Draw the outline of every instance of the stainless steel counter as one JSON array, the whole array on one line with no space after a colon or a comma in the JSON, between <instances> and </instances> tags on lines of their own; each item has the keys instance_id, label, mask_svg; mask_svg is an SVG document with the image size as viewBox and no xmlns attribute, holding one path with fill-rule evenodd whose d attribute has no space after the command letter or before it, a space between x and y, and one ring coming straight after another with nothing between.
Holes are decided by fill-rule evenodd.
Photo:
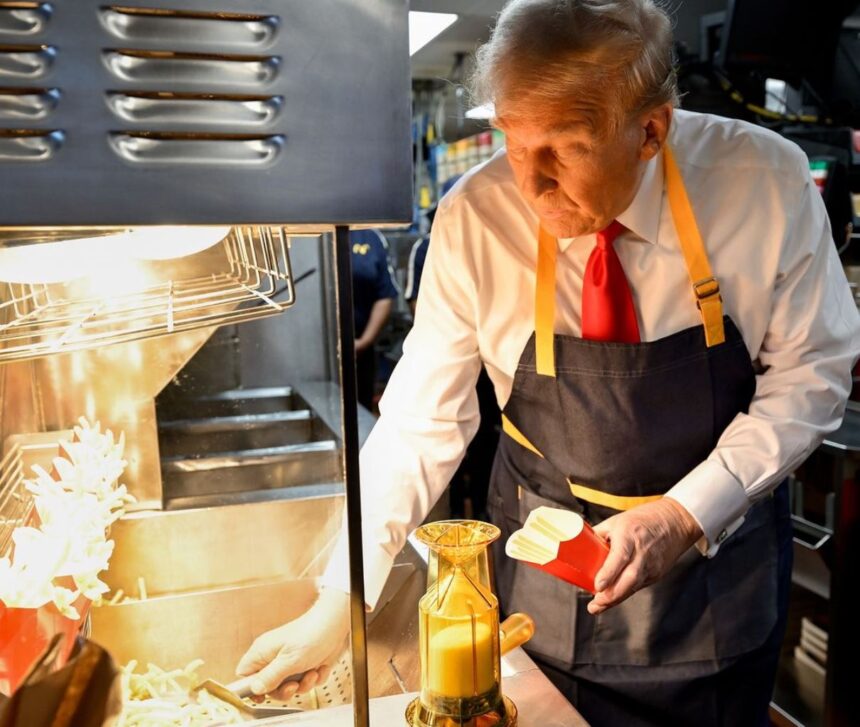
<instances>
[{"instance_id":1,"label":"stainless steel counter","mask_svg":"<svg viewBox=\"0 0 860 727\"><path fill-rule=\"evenodd\" d=\"M532 666L505 678L503 682L503 692L516 703L519 714L518 727L588 727L588 723L549 682L520 649L521 655L518 659L524 667L527 663ZM346 706L305 713L283 718L274 718L257 722L258 725L301 725L305 727L345 727L352 724L352 707ZM405 711L408 704L417 695L410 693L370 700L371 727L398 727L405 724Z\"/></svg>"}]
</instances>

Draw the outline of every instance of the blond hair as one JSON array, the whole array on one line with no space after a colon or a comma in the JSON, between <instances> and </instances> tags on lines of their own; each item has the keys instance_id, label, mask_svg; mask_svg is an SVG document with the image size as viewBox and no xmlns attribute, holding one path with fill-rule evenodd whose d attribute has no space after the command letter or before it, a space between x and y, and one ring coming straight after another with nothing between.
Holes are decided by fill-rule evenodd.
<instances>
[{"instance_id":1,"label":"blond hair","mask_svg":"<svg viewBox=\"0 0 860 727\"><path fill-rule=\"evenodd\" d=\"M489 41L478 49L470 87L477 104L495 104L497 116L506 113L512 100L517 108L537 109L546 103L556 107L574 96L606 99L613 123L628 114L644 111L668 102L677 105L678 91L673 62L671 22L666 12L653 0L511 0L501 12Z\"/></svg>"}]
</instances>

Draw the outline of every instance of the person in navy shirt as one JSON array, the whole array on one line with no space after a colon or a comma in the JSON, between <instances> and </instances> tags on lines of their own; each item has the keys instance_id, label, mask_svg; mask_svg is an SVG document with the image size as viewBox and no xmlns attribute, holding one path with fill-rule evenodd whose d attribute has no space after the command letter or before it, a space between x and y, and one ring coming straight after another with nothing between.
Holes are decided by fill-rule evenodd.
<instances>
[{"instance_id":1,"label":"person in navy shirt","mask_svg":"<svg viewBox=\"0 0 860 727\"><path fill-rule=\"evenodd\" d=\"M373 407L376 366L374 344L391 314L393 303L399 292L389 262L387 241L377 229L350 231L352 257L353 292L356 360L357 394L358 402L370 411Z\"/></svg>"},{"instance_id":2,"label":"person in navy shirt","mask_svg":"<svg viewBox=\"0 0 860 727\"><path fill-rule=\"evenodd\" d=\"M420 282L428 249L429 249L430 236L429 233L418 239L414 244L410 254L407 273L407 277L405 297L410 306L413 315L414 317Z\"/></svg>"}]
</instances>

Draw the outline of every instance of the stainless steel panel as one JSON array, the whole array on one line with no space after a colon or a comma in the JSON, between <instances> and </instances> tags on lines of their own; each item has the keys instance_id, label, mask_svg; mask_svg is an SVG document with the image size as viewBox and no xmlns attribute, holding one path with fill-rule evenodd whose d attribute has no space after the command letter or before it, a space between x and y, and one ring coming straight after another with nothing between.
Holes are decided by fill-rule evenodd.
<instances>
[{"instance_id":1,"label":"stainless steel panel","mask_svg":"<svg viewBox=\"0 0 860 727\"><path fill-rule=\"evenodd\" d=\"M111 537L116 545L109 570L103 578L114 593L120 588L129 596L137 595L139 577L144 578L148 595L154 596L204 590L233 585L285 579L295 579L320 575L340 526L343 495L329 497L276 501L221 507L129 515L112 526Z\"/></svg>"},{"instance_id":2,"label":"stainless steel panel","mask_svg":"<svg viewBox=\"0 0 860 727\"><path fill-rule=\"evenodd\" d=\"M189 403L189 411L193 405L193 413L200 418L274 413L307 408L307 404L297 395L291 387L266 387L264 388L237 389L207 396L193 398L193 404ZM243 327L243 332L247 331L251 326L247 324Z\"/></svg>"},{"instance_id":3,"label":"stainless steel panel","mask_svg":"<svg viewBox=\"0 0 860 727\"><path fill-rule=\"evenodd\" d=\"M173 457L181 454L203 456L219 452L228 452L275 447L291 444L301 444L323 439L333 440L334 435L308 409L265 414L173 421L159 425L161 457Z\"/></svg>"},{"instance_id":4,"label":"stainless steel panel","mask_svg":"<svg viewBox=\"0 0 860 727\"><path fill-rule=\"evenodd\" d=\"M33 65L8 57L6 65L25 75L0 77L0 86L22 86L26 74L43 72L51 88L61 89L62 100L49 116L27 125L36 130L65 132L66 141L49 162L24 165L0 160L0 226L130 226L148 224L317 224L398 221L411 219L411 113L406 0L255 0L252 7L244 0L161 0L143 5L150 9L196 14L249 14L280 18L277 35L246 46L213 43L203 35L190 33L131 40L116 38L101 22L104 0L77 0L58 6L41 37L46 47L32 45L39 62ZM279 96L286 99L279 115L265 126L267 134L287 136L287 142L261 175L255 165L203 164L137 165L116 154L110 143L110 134L177 132L174 116L134 119L118 117L106 100L114 94L183 94L213 96ZM183 124L182 131L202 135L246 134L249 129L240 119L233 124L214 116ZM274 78L269 57L283 59ZM106 71L102 53L107 51L109 64L119 75Z\"/></svg>"},{"instance_id":5,"label":"stainless steel panel","mask_svg":"<svg viewBox=\"0 0 860 727\"><path fill-rule=\"evenodd\" d=\"M137 124L166 123L183 125L188 124L214 124L230 126L264 126L274 122L283 104L283 97L277 96L255 98L241 97L218 97L171 94L139 95L124 93L110 93L107 97L108 105L120 119ZM0 92L0 119L2 115L4 96Z\"/></svg>"}]
</instances>

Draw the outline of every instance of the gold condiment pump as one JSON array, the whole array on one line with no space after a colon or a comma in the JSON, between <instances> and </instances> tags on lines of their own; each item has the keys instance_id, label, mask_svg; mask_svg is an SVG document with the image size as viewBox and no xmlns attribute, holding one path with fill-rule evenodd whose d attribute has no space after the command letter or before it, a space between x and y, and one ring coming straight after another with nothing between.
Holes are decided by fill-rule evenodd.
<instances>
[{"instance_id":1,"label":"gold condiment pump","mask_svg":"<svg viewBox=\"0 0 860 727\"><path fill-rule=\"evenodd\" d=\"M524 614L513 614L500 628L498 601L491 588L488 548L501 535L498 527L478 521L458 520L432 523L423 526L416 531L417 538L429 547L428 588L419 603L419 633L421 668L421 693L409 706L405 715L409 727L516 727L517 711L512 701L501 694L500 654L527 641L535 630L532 620Z\"/></svg>"}]
</instances>

